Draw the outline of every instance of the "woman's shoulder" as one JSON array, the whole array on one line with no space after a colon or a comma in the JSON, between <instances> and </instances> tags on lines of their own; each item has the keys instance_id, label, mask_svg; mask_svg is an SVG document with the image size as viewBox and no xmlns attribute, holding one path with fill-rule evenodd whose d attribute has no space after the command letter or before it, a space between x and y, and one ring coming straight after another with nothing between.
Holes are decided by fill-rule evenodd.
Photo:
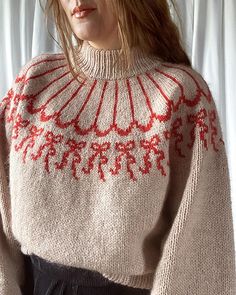
<instances>
[{"instance_id":1,"label":"woman's shoulder","mask_svg":"<svg viewBox=\"0 0 236 295\"><path fill-rule=\"evenodd\" d=\"M200 136L201 140L200 142L205 146L214 145L214 149L217 143L224 142L223 139L220 119L216 103L209 85L201 73L197 70L190 66L163 62L161 66L158 70L158 73L163 76L162 83L160 83L160 88L162 88L162 92L167 100L171 115L171 122L173 130L173 140L176 140L175 136L181 134L186 134L194 141L195 136Z\"/></svg>"},{"instance_id":2,"label":"woman's shoulder","mask_svg":"<svg viewBox=\"0 0 236 295\"><path fill-rule=\"evenodd\" d=\"M45 52L47 53L42 53L35 56L30 59L21 67L7 92L6 93L1 100L0 105L0 119L6 109L10 112L14 112L18 108L18 104L22 103L26 98L31 96L40 91L45 85L49 85L52 80L58 78L59 73L65 71L65 67L67 66L66 59L63 53L59 53Z\"/></svg>"},{"instance_id":3,"label":"woman's shoulder","mask_svg":"<svg viewBox=\"0 0 236 295\"><path fill-rule=\"evenodd\" d=\"M194 67L183 64L178 64L167 62L162 62L161 65L161 70L166 78L172 81L173 81L174 85L176 85L181 88L187 89L191 91L192 90L200 89L205 90L209 90L209 86L208 84L201 73L196 69Z\"/></svg>"},{"instance_id":4,"label":"woman's shoulder","mask_svg":"<svg viewBox=\"0 0 236 295\"><path fill-rule=\"evenodd\" d=\"M158 78L161 82L161 87L165 93L169 94L169 98L175 106L177 111L179 106L187 106L189 110L198 107L210 105L214 103L209 85L201 73L196 69L194 67L183 64L178 64L167 62L162 62L160 66L156 71L158 76Z\"/></svg>"},{"instance_id":5,"label":"woman's shoulder","mask_svg":"<svg viewBox=\"0 0 236 295\"><path fill-rule=\"evenodd\" d=\"M62 64L66 64L66 59L64 53L60 52L59 53L49 52L45 52L35 56L30 59L24 64L21 67L16 77L16 82L21 80L25 81L31 78L31 77L43 72L44 71L49 71L57 66L59 66Z\"/></svg>"}]
</instances>

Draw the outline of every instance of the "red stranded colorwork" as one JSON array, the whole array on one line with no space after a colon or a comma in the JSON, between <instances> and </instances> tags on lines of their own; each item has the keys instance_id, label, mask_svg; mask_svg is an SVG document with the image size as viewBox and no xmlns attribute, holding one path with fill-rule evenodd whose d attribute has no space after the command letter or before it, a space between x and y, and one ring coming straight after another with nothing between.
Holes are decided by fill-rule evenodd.
<instances>
[{"instance_id":1,"label":"red stranded colorwork","mask_svg":"<svg viewBox=\"0 0 236 295\"><path fill-rule=\"evenodd\" d=\"M0 294L21 295L20 288L24 283L23 253L27 255L35 254L49 262L88 269L98 272L111 281L131 287L149 289L151 295L181 295L185 294L212 295L236 295L233 225L228 164L225 146L216 105L206 82L196 70L185 65L167 63L152 55L147 55L137 48L131 50L134 57L132 67L128 70L119 60L112 69L113 60L120 54L118 50L97 50L85 41L80 51L76 46L76 66L87 76L79 82L75 80L70 72L63 53L47 53L36 56L24 65L9 90L0 102L0 218Z\"/></svg>"}]
</instances>

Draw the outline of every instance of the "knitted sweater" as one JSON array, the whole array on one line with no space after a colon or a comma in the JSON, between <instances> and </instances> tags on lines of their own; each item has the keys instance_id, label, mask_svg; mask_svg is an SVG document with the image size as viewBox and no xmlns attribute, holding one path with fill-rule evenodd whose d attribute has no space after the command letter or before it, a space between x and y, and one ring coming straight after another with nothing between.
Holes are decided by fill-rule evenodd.
<instances>
[{"instance_id":1,"label":"knitted sweater","mask_svg":"<svg viewBox=\"0 0 236 295\"><path fill-rule=\"evenodd\" d=\"M236 295L233 225L227 157L218 113L208 85L199 73L191 67L165 62L152 55L147 55L133 48L134 63L129 70L119 61L112 70L112 63L118 54L118 50L96 49L85 41L81 52L77 51L75 60L87 78L79 82L75 80L69 70L64 53L44 53L33 58L23 66L0 104L0 222L0 295L20 295L24 279L23 254L35 254L51 262L98 271L112 281L129 286L151 290L151 295Z\"/></svg>"}]
</instances>

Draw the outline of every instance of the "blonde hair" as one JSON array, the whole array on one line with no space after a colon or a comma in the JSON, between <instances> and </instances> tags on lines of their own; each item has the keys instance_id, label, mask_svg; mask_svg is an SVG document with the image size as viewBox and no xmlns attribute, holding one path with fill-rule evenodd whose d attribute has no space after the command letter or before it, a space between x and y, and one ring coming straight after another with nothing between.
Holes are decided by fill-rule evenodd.
<instances>
[{"instance_id":1,"label":"blonde hair","mask_svg":"<svg viewBox=\"0 0 236 295\"><path fill-rule=\"evenodd\" d=\"M183 48L179 30L171 16L169 4L167 0L110 0L112 11L117 20L118 28L118 33L121 44L121 48L119 52L119 57L123 57L128 69L131 65L130 60L131 47L137 46L143 51L148 54L154 54L164 61L179 64L183 64L191 66L191 62ZM77 44L79 51L82 46L83 41L76 36L72 29L66 14L59 0L47 0L44 8L40 0L39 1L44 13L46 24L48 24L48 20L52 15L60 40L59 44L53 36L49 33L58 44L64 53L70 70L76 80L78 75L84 76L74 66L76 57L73 42L73 36ZM176 10L176 4L172 1L173 6Z\"/></svg>"}]
</instances>

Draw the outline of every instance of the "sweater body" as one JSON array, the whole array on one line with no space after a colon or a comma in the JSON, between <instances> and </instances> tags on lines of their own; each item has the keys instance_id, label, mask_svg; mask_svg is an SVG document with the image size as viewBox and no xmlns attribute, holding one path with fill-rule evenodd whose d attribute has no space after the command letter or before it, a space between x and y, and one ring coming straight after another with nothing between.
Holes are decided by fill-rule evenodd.
<instances>
[{"instance_id":1,"label":"sweater body","mask_svg":"<svg viewBox=\"0 0 236 295\"><path fill-rule=\"evenodd\" d=\"M233 247L233 237L228 170L224 144L216 108L208 86L200 75L190 67L153 60L136 64L137 73L117 78L113 72L106 72L107 76L99 77L103 72L101 68L94 70L91 63L83 68L92 76L81 83L73 79L63 54L46 53L33 58L23 69L15 81L15 88L11 89L3 100L6 137L6 168L9 173L9 204L2 221L10 225L8 236L24 254L35 254L51 262L98 271L111 280L128 286L152 290L152 295L186 294L177 283L178 289L174 287L176 281L192 272L194 276L186 278L184 286L196 291L188 294L227 294L233 294L234 280ZM225 246L226 253L221 267L216 254L223 255L217 247L227 236L228 240ZM220 279L231 284L221 286L222 293L215 293L215 287L206 281L207 276L210 282ZM223 211L219 217L216 211L223 199ZM216 187L216 181L220 178L223 182L223 188ZM218 266L223 268L215 274L210 272L212 267L216 270ZM217 224L220 232L214 232ZM202 258L198 255L203 248Z\"/></svg>"},{"instance_id":2,"label":"sweater body","mask_svg":"<svg viewBox=\"0 0 236 295\"><path fill-rule=\"evenodd\" d=\"M71 80L70 74L66 78L58 79L65 71L64 67L47 75L39 76L46 71L61 66L62 61L57 61L57 56L52 56L56 62L43 62L29 74L40 78L29 79L23 94L28 97L19 102L17 112L23 123L19 130L15 125L10 158L10 170L12 205L12 229L14 235L21 245L22 252L26 254L34 253L51 261L63 264L93 269L104 273L120 275L125 282L130 274L137 276L143 274L148 278L140 287L151 288L151 278L159 256L157 246L165 230L163 218L161 214L167 188L169 175L168 156L169 144L164 132L170 128L169 122L158 122L154 115L165 116L166 106L156 99L157 89L151 85L147 77L141 76L142 85L147 85L149 102L153 115L151 116L147 100L138 86L136 77L130 77L128 89L125 81L96 81L90 86L82 86L76 82L68 84ZM156 79L156 75L152 70L152 78ZM163 224L157 232L157 224ZM49 84L45 92L41 89ZM41 58L46 61L49 56ZM50 83L57 78L56 83ZM130 97L127 89L131 90Z\"/></svg>"}]
</instances>

